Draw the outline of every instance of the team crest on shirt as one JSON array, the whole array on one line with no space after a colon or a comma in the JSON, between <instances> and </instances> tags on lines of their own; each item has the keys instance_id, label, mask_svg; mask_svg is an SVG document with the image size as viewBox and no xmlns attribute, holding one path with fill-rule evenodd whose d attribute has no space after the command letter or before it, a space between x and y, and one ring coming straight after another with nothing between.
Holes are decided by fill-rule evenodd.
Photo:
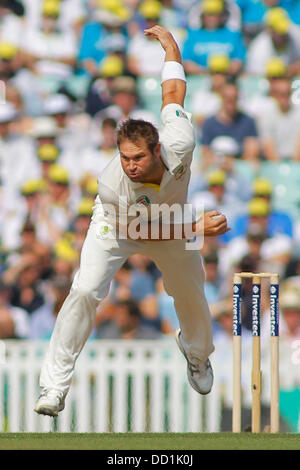
<instances>
[{"instance_id":1,"label":"team crest on shirt","mask_svg":"<svg viewBox=\"0 0 300 470\"><path fill-rule=\"evenodd\" d=\"M187 115L181 110L177 109L179 110L176 110L176 114L178 118L179 117L183 118L188 119Z\"/></svg>"},{"instance_id":2,"label":"team crest on shirt","mask_svg":"<svg viewBox=\"0 0 300 470\"><path fill-rule=\"evenodd\" d=\"M187 165L183 165L183 164L179 166L174 173L175 180L177 181L181 179L185 174L187 170Z\"/></svg>"},{"instance_id":3,"label":"team crest on shirt","mask_svg":"<svg viewBox=\"0 0 300 470\"><path fill-rule=\"evenodd\" d=\"M146 195L143 195L139 196L136 200L136 204L141 204L147 207L148 206L150 205L150 200L148 196Z\"/></svg>"},{"instance_id":4,"label":"team crest on shirt","mask_svg":"<svg viewBox=\"0 0 300 470\"><path fill-rule=\"evenodd\" d=\"M112 225L103 222L101 223L100 223L98 231L97 238L99 238L103 240L105 240L110 237L110 235L113 229Z\"/></svg>"}]
</instances>

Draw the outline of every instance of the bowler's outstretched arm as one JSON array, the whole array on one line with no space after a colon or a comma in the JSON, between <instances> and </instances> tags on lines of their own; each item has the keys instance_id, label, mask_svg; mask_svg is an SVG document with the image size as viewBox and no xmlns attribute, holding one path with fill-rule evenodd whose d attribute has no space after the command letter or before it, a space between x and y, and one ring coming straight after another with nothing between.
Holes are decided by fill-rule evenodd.
<instances>
[{"instance_id":1,"label":"bowler's outstretched arm","mask_svg":"<svg viewBox=\"0 0 300 470\"><path fill-rule=\"evenodd\" d=\"M186 93L186 84L183 69L181 79L180 77L180 69L173 63L176 63L182 66L181 53L172 33L157 25L144 31L145 35L155 38L161 43L161 45L166 52L164 68L162 72L162 110L167 104L175 103L183 106Z\"/></svg>"}]
</instances>

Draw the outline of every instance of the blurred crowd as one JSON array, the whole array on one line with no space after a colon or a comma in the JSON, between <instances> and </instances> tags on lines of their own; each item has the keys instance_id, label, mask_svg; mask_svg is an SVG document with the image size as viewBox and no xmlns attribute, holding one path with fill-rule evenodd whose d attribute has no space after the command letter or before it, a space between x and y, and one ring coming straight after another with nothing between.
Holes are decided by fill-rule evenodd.
<instances>
[{"instance_id":1,"label":"blurred crowd","mask_svg":"<svg viewBox=\"0 0 300 470\"><path fill-rule=\"evenodd\" d=\"M239 271L269 271L279 273L281 282L280 325L281 335L291 344L300 338L300 2L296 0L6 0L0 0L0 185L1 196L0 219L0 338L49 339L59 310L69 290L79 262L80 252L89 225L100 172L116 153L116 130L121 121L129 117L147 119L159 127L161 99L160 76L164 55L159 43L144 36L143 29L159 24L170 30L180 46L188 83L187 110L192 114L197 142L192 170L189 199L199 211L218 208L227 216L231 230L222 237L205 239L201 249L206 275L205 291L212 310L215 342L231 339L232 317L231 299L233 273ZM108 296L99 307L91 338L155 339L171 333L179 326L172 298L166 294L160 272L151 260L141 254L130 257L115 277ZM245 283L243 313L246 334L251 330L251 300L249 283ZM267 319L268 305L267 286L263 285L262 313Z\"/></svg>"}]
</instances>

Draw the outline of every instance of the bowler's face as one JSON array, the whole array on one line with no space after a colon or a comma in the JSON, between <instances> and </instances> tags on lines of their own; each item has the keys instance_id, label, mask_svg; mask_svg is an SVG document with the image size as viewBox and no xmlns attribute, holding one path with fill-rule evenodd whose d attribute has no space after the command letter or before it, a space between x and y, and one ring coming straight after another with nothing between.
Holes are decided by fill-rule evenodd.
<instances>
[{"instance_id":1,"label":"bowler's face","mask_svg":"<svg viewBox=\"0 0 300 470\"><path fill-rule=\"evenodd\" d=\"M156 166L160 153L160 146L158 143L153 153L149 149L144 139L140 138L137 142L133 142L127 139L122 141L119 147L122 167L127 176L134 182L145 182L152 173Z\"/></svg>"}]
</instances>

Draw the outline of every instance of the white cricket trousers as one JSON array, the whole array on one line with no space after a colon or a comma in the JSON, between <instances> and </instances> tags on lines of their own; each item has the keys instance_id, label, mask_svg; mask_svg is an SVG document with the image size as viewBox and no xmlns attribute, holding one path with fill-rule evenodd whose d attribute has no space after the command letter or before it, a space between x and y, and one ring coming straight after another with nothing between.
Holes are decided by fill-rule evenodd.
<instances>
[{"instance_id":1,"label":"white cricket trousers","mask_svg":"<svg viewBox=\"0 0 300 470\"><path fill-rule=\"evenodd\" d=\"M76 361L91 332L98 303L107 296L111 282L116 273L130 255L137 253L145 254L154 261L162 273L166 291L173 298L181 329L181 340L184 348L190 360L197 359L205 360L213 351L211 318L208 305L204 293L204 271L199 251L185 249L186 244L185 240L165 241L142 241L101 239L98 234L99 224L92 220L81 253L80 268L76 274L70 291L58 315L49 346L41 371L40 386L46 389L54 389L66 395L70 386Z\"/></svg>"}]
</instances>

